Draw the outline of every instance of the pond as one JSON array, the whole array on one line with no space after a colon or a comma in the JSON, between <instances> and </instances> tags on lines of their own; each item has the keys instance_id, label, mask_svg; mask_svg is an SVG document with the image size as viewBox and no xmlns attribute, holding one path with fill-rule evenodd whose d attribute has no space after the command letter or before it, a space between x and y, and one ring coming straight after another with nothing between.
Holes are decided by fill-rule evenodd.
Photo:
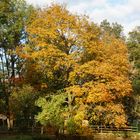
<instances>
[{"instance_id":1,"label":"pond","mask_svg":"<svg viewBox=\"0 0 140 140\"><path fill-rule=\"evenodd\" d=\"M96 134L98 135L88 137L84 136L74 136L62 135L56 138L56 136L43 136L35 135L37 136L31 135L33 136L25 135L0 135L0 140L140 140L140 136L139 134L129 137L116 136L116 135L111 136L104 134L100 135L102 134Z\"/></svg>"}]
</instances>

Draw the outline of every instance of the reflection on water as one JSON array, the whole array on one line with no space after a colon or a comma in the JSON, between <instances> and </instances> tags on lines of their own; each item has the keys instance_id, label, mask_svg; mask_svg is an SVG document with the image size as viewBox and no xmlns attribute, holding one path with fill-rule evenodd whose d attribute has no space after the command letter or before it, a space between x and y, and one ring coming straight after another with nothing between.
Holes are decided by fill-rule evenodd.
<instances>
[{"instance_id":1,"label":"reflection on water","mask_svg":"<svg viewBox=\"0 0 140 140\"><path fill-rule=\"evenodd\" d=\"M140 140L140 133L120 133L122 134L118 133L117 134L109 133L111 134L107 133L108 134L102 133L97 133L99 134L95 134L92 136L85 136L69 135L35 135L31 136L30 134L30 136L24 135L0 135L0 140ZM123 135L124 134L126 135Z\"/></svg>"},{"instance_id":2,"label":"reflection on water","mask_svg":"<svg viewBox=\"0 0 140 140\"><path fill-rule=\"evenodd\" d=\"M128 138L118 137L114 137L110 138L98 137L100 138L95 138L92 140L140 140L140 136L139 138Z\"/></svg>"},{"instance_id":3,"label":"reflection on water","mask_svg":"<svg viewBox=\"0 0 140 140\"><path fill-rule=\"evenodd\" d=\"M140 133L138 132L117 132L115 133L99 133L94 135L93 138L94 136L93 140L140 140Z\"/></svg>"},{"instance_id":4,"label":"reflection on water","mask_svg":"<svg viewBox=\"0 0 140 140\"><path fill-rule=\"evenodd\" d=\"M105 138L101 137L103 138L95 138L92 140L140 140L140 139L136 139L128 138L108 138L110 139Z\"/></svg>"}]
</instances>

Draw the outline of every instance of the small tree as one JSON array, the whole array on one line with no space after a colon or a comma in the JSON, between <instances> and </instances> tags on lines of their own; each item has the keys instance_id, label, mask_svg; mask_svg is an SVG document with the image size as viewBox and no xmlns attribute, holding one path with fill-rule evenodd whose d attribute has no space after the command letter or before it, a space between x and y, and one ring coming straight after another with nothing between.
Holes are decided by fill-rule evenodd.
<instances>
[{"instance_id":1,"label":"small tree","mask_svg":"<svg viewBox=\"0 0 140 140\"><path fill-rule=\"evenodd\" d=\"M20 121L20 126L25 127L29 126L30 124L30 119L31 117L32 121L34 120L34 116L36 112L35 101L38 97L38 93L29 85L24 85L21 87L16 87L14 88L12 93L11 94L9 102L10 102L10 109L13 113L14 111L14 116L16 120L17 124L18 126ZM21 126L21 122L22 120L23 124ZM25 126L22 126L23 125Z\"/></svg>"},{"instance_id":2,"label":"small tree","mask_svg":"<svg viewBox=\"0 0 140 140\"><path fill-rule=\"evenodd\" d=\"M63 106L63 105L65 101L66 96L62 94L58 95L51 95L50 97L46 98L41 97L36 101L36 105L41 108L42 112L39 113L36 117L37 122L39 122L44 126L49 126L53 127L56 132L58 133L58 131L63 129L64 125L64 116L63 114L66 110L65 106Z\"/></svg>"}]
</instances>

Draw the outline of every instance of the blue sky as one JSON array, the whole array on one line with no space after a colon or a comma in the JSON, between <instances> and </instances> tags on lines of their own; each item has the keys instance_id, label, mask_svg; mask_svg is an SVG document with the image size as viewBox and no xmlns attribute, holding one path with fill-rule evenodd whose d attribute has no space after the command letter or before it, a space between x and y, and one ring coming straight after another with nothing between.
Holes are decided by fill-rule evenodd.
<instances>
[{"instance_id":1,"label":"blue sky","mask_svg":"<svg viewBox=\"0 0 140 140\"><path fill-rule=\"evenodd\" d=\"M67 4L67 7L71 12L81 14L87 14L93 22L97 23L99 24L102 20L106 19L110 22L117 22L123 26L125 34L126 34L133 29L134 29L135 26L140 26L140 0L25 0L30 4L32 4L36 6L45 7L46 5L50 5L53 2L59 3L63 3Z\"/></svg>"}]
</instances>

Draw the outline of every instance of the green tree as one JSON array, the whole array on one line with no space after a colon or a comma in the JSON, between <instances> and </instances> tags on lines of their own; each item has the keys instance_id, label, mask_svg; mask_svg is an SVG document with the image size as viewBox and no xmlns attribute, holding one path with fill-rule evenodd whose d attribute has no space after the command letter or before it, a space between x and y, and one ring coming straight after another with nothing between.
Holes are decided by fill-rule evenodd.
<instances>
[{"instance_id":1,"label":"green tree","mask_svg":"<svg viewBox=\"0 0 140 140\"><path fill-rule=\"evenodd\" d=\"M37 106L41 107L42 111L36 116L37 121L41 123L44 126L49 126L53 127L53 128L58 134L59 130L63 130L64 128L64 120L65 122L64 113L66 112L67 108L68 107L64 106L65 101L66 97L66 96L61 93L61 94L56 95L52 95L45 98L40 97L37 101L36 104Z\"/></svg>"},{"instance_id":2,"label":"green tree","mask_svg":"<svg viewBox=\"0 0 140 140\"><path fill-rule=\"evenodd\" d=\"M1 80L2 88L1 87L2 93L2 97L3 99L6 103L5 112L3 112L7 114L8 118L10 118L12 112L10 111L9 104L9 97L11 93L13 87L21 81L22 77L22 63L23 63L22 59L20 59L16 53L16 49L17 47L21 47L26 41L26 33L25 28L29 15L29 9L33 9L29 7L24 0L1 0L0 3L0 67L1 67L0 71L2 74Z\"/></svg>"},{"instance_id":3,"label":"green tree","mask_svg":"<svg viewBox=\"0 0 140 140\"><path fill-rule=\"evenodd\" d=\"M33 125L35 118L34 120L34 116L37 112L36 113L37 109L35 105L35 102L38 98L39 94L29 85L24 85L21 87L15 87L12 92L9 101L10 99L10 111L12 111L16 117L16 123L17 121L16 125L20 127L25 127ZM22 120L22 125L21 123ZM20 121L20 126L19 124ZM16 109L16 113L15 111Z\"/></svg>"},{"instance_id":4,"label":"green tree","mask_svg":"<svg viewBox=\"0 0 140 140\"><path fill-rule=\"evenodd\" d=\"M132 105L130 105L134 108L130 111L132 112L131 116L132 120L134 117L135 119L140 117L140 108L139 110L140 102L140 28L138 25L133 31L129 32L129 36L127 42L129 53L129 58L132 66L131 71L131 77L133 89L134 90L133 99Z\"/></svg>"},{"instance_id":5,"label":"green tree","mask_svg":"<svg viewBox=\"0 0 140 140\"><path fill-rule=\"evenodd\" d=\"M108 33L110 35L112 35L117 38L125 39L123 32L123 26L117 23L117 22L110 24L106 19L102 21L100 25L100 26L102 30L103 34Z\"/></svg>"}]
</instances>

